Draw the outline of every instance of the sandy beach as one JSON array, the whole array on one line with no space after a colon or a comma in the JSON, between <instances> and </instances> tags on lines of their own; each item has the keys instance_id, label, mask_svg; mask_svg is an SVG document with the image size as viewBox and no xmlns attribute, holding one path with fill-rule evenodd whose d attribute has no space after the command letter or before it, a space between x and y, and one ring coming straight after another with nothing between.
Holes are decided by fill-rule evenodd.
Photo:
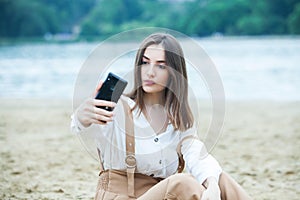
<instances>
[{"instance_id":1,"label":"sandy beach","mask_svg":"<svg viewBox=\"0 0 300 200\"><path fill-rule=\"evenodd\" d=\"M0 182L0 199L93 199L98 177L98 162L87 153L77 136L71 133L69 126L72 109L72 102L67 100L59 100L19 99L15 100L9 99L0 99L0 150L1 156L0 167L1 171ZM300 143L300 102L278 102L257 101L253 102L227 102L226 111L226 118L222 134L212 153L217 159L225 171L229 172L248 192L255 199L299 199L300 193L300 155L299 151Z\"/></svg>"}]
</instances>

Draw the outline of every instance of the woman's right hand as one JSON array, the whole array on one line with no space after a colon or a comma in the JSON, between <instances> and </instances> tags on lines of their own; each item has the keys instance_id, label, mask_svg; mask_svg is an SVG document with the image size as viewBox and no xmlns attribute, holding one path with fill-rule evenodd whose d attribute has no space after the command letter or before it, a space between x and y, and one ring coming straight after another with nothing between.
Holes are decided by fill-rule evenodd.
<instances>
[{"instance_id":1,"label":"woman's right hand","mask_svg":"<svg viewBox=\"0 0 300 200\"><path fill-rule=\"evenodd\" d=\"M98 107L102 106L114 108L116 104L113 102L107 101L90 98L86 100L77 108L76 113L77 118L84 127L87 127L94 123L95 124L105 124L113 120L113 111L108 111L104 109Z\"/></svg>"},{"instance_id":2,"label":"woman's right hand","mask_svg":"<svg viewBox=\"0 0 300 200\"><path fill-rule=\"evenodd\" d=\"M116 106L116 103L109 101L101 100L92 98L88 98L78 107L75 113L76 116L79 121L84 127L88 127L92 124L105 124L113 120L113 111L108 111L99 107L101 106L113 108ZM94 95L98 92L101 87L103 82L101 82L98 86Z\"/></svg>"}]
</instances>

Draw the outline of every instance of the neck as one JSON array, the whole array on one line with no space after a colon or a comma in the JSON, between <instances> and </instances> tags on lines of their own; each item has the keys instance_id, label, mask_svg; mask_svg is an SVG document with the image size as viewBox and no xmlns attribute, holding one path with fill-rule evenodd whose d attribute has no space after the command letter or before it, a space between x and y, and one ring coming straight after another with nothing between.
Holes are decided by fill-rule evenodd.
<instances>
[{"instance_id":1,"label":"neck","mask_svg":"<svg viewBox=\"0 0 300 200\"><path fill-rule=\"evenodd\" d=\"M168 119L167 114L164 107L165 103L164 92L163 90L162 92L153 94L144 94L144 103L145 107L142 111L152 128L155 133L158 134L165 132L168 124Z\"/></svg>"},{"instance_id":2,"label":"neck","mask_svg":"<svg viewBox=\"0 0 300 200\"><path fill-rule=\"evenodd\" d=\"M145 106L149 106L156 105L156 104L163 105L164 107L164 102L165 100L164 95L164 91L161 91L163 92L153 94L145 93L144 96L144 102Z\"/></svg>"}]
</instances>

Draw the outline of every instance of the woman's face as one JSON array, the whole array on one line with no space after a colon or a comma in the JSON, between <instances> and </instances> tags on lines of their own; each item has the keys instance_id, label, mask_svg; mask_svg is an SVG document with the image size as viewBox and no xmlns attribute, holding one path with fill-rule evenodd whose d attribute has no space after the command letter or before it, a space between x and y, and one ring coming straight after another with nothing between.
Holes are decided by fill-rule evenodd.
<instances>
[{"instance_id":1,"label":"woman's face","mask_svg":"<svg viewBox=\"0 0 300 200\"><path fill-rule=\"evenodd\" d=\"M167 84L169 76L169 73L166 65L165 56L165 51L162 45L151 45L146 48L142 60L141 72L142 86L144 92L151 94L162 92L165 88Z\"/></svg>"}]
</instances>

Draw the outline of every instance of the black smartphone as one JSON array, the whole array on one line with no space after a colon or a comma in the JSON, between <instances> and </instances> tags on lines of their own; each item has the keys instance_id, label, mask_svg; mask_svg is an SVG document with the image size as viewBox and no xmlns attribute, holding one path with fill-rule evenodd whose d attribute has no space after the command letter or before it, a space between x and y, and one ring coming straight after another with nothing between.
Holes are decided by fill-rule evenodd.
<instances>
[{"instance_id":1,"label":"black smartphone","mask_svg":"<svg viewBox=\"0 0 300 200\"><path fill-rule=\"evenodd\" d=\"M126 87L128 82L115 74L114 74L110 72L104 82L98 93L95 98L98 99L109 101L111 101L117 103L119 99ZM114 110L110 107L109 107L102 106L98 108L102 108L109 111L110 111Z\"/></svg>"}]
</instances>

